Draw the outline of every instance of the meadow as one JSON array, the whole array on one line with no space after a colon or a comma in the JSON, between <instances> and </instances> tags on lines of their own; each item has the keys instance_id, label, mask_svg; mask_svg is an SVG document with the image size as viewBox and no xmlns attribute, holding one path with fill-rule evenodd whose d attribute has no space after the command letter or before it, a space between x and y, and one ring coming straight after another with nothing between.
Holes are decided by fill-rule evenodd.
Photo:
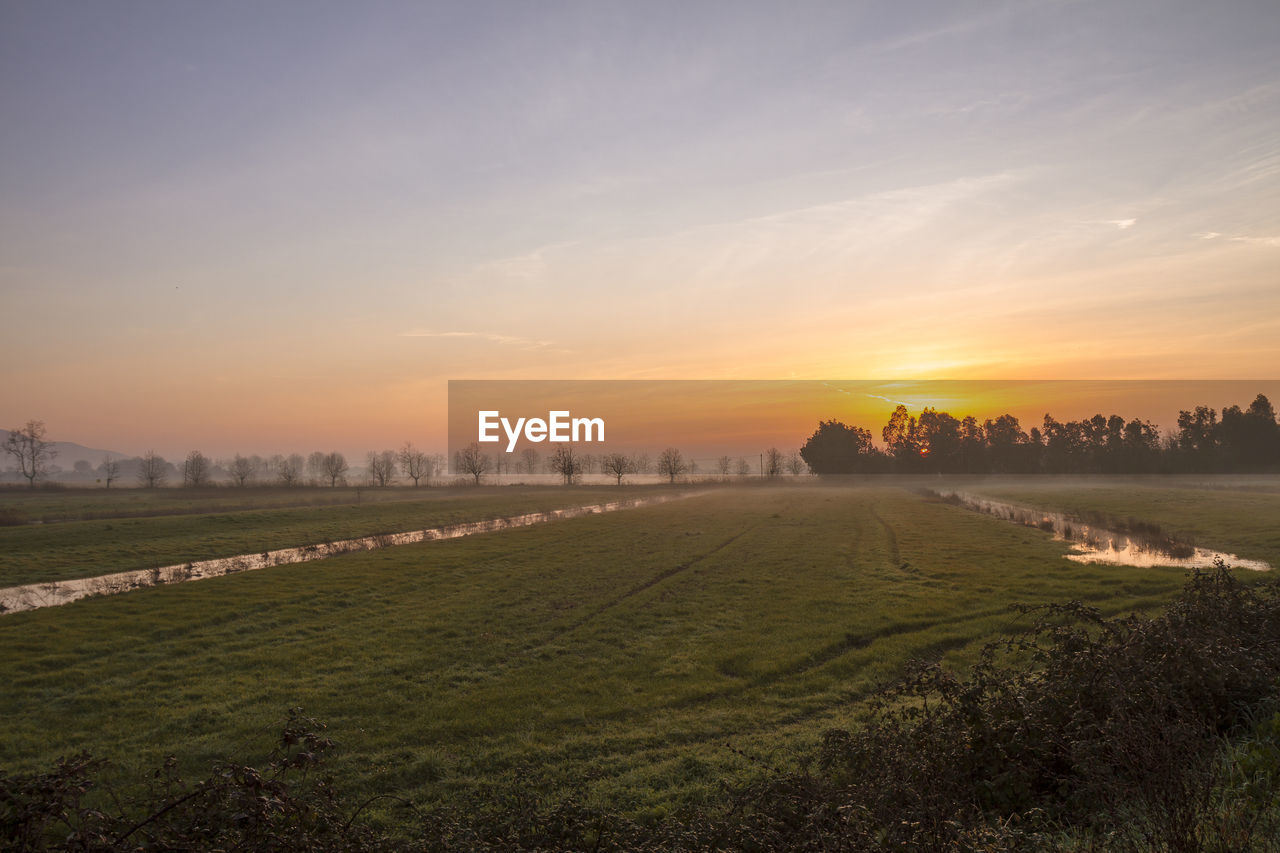
<instances>
[{"instance_id":1,"label":"meadow","mask_svg":"<svg viewBox=\"0 0 1280 853\"><path fill-rule=\"evenodd\" d=\"M865 700L919 658L957 667L973 662L983 644L1027 625L1010 604L1085 600L1107 615L1158 610L1183 584L1182 569L1082 565L1065 560L1066 547L1043 533L962 509L890 483L857 486L712 489L680 501L459 539L402 546L0 616L0 768L33 771L79 749L109 759L120 778L138 775L173 753L183 771L196 776L221 757L260 761L290 707L326 722L340 749L330 769L360 796L391 793L428 805L518 778L536 777L547 790L571 790L645 820L722 795L721 784L751 780L764 766L795 766L831 727L857 726ZM147 559L181 561L215 550L261 550L289 537L330 537L607 500L617 489L482 490L357 505L292 506L128 519L137 526L102 529L121 520L89 519L1 530L10 578L44 565L50 575L139 559L115 550L138 542ZM1044 482L984 486L992 495L1062 507L1097 506L1204 533L1217 546L1276 560L1280 493L1209 491L1214 507L1202 513L1205 494L1180 487L1067 488Z\"/></svg>"},{"instance_id":2,"label":"meadow","mask_svg":"<svg viewBox=\"0 0 1280 853\"><path fill-rule=\"evenodd\" d=\"M426 528L609 501L625 497L665 493L659 486L636 489L580 488L502 488L396 489L283 489L97 490L11 490L0 494L0 509L13 517L41 519L40 523L25 523L0 527L0 587L57 581L373 535Z\"/></svg>"}]
</instances>

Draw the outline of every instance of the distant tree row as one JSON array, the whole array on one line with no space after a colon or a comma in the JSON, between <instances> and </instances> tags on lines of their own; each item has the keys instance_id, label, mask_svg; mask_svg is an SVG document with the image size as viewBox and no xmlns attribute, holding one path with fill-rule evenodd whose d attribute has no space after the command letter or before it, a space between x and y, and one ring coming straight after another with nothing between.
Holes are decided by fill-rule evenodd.
<instances>
[{"instance_id":1,"label":"distant tree row","mask_svg":"<svg viewBox=\"0 0 1280 853\"><path fill-rule=\"evenodd\" d=\"M658 457L656 464L650 462L648 453L628 454L617 452L597 456L582 454L571 444L559 445L545 460L545 472L559 475L565 485L578 482L583 474L598 474L611 476L620 486L627 476L637 474L656 474L674 483L699 473L697 462L686 458L678 448L668 446ZM454 453L454 472L471 478L478 485L487 474L503 474L501 453L492 455L484 451L479 443L474 442ZM809 468L796 450L787 455L775 447L761 454L760 475L772 479L788 474L799 475L807 472ZM716 468L718 476L727 480L730 476L746 477L752 475L754 469L745 457L733 457L726 455L718 458ZM535 450L525 449L516 468L516 473L537 473L539 457Z\"/></svg>"},{"instance_id":2,"label":"distant tree row","mask_svg":"<svg viewBox=\"0 0 1280 853\"><path fill-rule=\"evenodd\" d=\"M1250 472L1280 468L1280 427L1272 403L1261 393L1245 410L1233 404L1219 413L1202 405L1179 413L1176 431L1164 435L1149 421L1097 414L1087 420L1060 422L1047 413L1041 425L1024 431L1017 418L1009 414L979 422L972 415L958 418L930 407L913 416L899 404L881 431L884 449L875 446L871 431L835 420L822 420L799 452L812 470L820 474L880 473L1108 473Z\"/></svg>"}]
</instances>

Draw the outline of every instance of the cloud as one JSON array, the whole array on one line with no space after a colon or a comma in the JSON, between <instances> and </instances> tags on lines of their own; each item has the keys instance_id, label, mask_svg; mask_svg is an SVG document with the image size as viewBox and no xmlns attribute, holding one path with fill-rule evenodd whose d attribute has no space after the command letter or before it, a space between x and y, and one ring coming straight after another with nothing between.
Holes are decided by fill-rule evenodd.
<instances>
[{"instance_id":1,"label":"cloud","mask_svg":"<svg viewBox=\"0 0 1280 853\"><path fill-rule=\"evenodd\" d=\"M400 333L399 337L432 338L476 339L506 346L512 346L524 350L545 350L555 346L555 342L547 340L541 340L518 336L472 331L446 331L412 330Z\"/></svg>"},{"instance_id":2,"label":"cloud","mask_svg":"<svg viewBox=\"0 0 1280 853\"><path fill-rule=\"evenodd\" d=\"M912 404L902 401L893 399L885 396L873 394L865 394L864 396L875 399L877 399L897 405L901 405L910 407Z\"/></svg>"},{"instance_id":3,"label":"cloud","mask_svg":"<svg viewBox=\"0 0 1280 853\"><path fill-rule=\"evenodd\" d=\"M549 261L548 257L551 253L576 245L576 240L543 246L525 254L482 262L476 266L475 270L479 275L494 276L520 282L532 282L541 280L545 275Z\"/></svg>"},{"instance_id":4,"label":"cloud","mask_svg":"<svg viewBox=\"0 0 1280 853\"><path fill-rule=\"evenodd\" d=\"M1225 235L1220 232L1209 231L1196 233L1191 236L1204 240L1212 240L1223 238L1230 242L1242 243L1273 247L1280 247L1280 237L1263 237L1247 235Z\"/></svg>"},{"instance_id":5,"label":"cloud","mask_svg":"<svg viewBox=\"0 0 1280 853\"><path fill-rule=\"evenodd\" d=\"M1126 230L1130 228L1135 224L1137 220L1133 218L1127 218L1129 219L1111 220L1103 221L1107 224L1113 225L1120 230Z\"/></svg>"}]
</instances>

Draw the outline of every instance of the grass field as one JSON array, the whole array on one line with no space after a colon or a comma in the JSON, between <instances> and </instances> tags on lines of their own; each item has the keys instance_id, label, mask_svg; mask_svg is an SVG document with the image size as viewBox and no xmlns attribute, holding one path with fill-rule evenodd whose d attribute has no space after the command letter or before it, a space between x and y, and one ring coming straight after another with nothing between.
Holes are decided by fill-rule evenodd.
<instances>
[{"instance_id":1,"label":"grass field","mask_svg":"<svg viewBox=\"0 0 1280 853\"><path fill-rule=\"evenodd\" d=\"M619 489L600 487L558 489L505 487L476 489L408 489L174 490L121 490L112 496L102 490L68 491L64 493L10 491L0 494L0 508L61 521L0 527L0 587L86 577L384 533L411 530L613 500L622 497L664 493L663 488Z\"/></svg>"},{"instance_id":2,"label":"grass field","mask_svg":"<svg viewBox=\"0 0 1280 853\"><path fill-rule=\"evenodd\" d=\"M534 767L554 785L584 784L592 795L642 815L714 795L719 781L749 777L757 769L736 749L785 766L829 728L857 717L859 700L897 676L912 657L966 663L983 643L1020 624L1009 603L1085 599L1110 614L1158 607L1183 584L1182 570L1080 565L1064 559L1065 547L1046 535L886 485L854 488L725 489L671 503L455 540L411 545L167 587L0 617L0 767L31 770L79 748L111 759L125 776L173 752L193 775L220 756L260 757L290 706L326 721L343 750L333 769L362 793L393 792L427 802ZM508 514L524 503L586 503L573 491L492 492L430 502L252 511L217 548L260 550L289 530L336 537L342 524L368 529L425 526L427 516L478 517ZM1280 495L1248 495L1202 522L1216 545L1274 559L1266 532L1280 524ZM215 515L143 518L112 541L149 543L148 560L176 543L190 544L233 523ZM1166 496L1154 489L1112 493L1110 506L1169 525L1194 516L1194 494ZM27 542L24 560L121 559L87 531L73 548L56 538ZM1063 507L1107 496L1025 484L1001 495ZM22 537L105 522L94 520L5 531Z\"/></svg>"},{"instance_id":3,"label":"grass field","mask_svg":"<svg viewBox=\"0 0 1280 853\"><path fill-rule=\"evenodd\" d=\"M1132 518L1160 523L1169 533L1195 542L1198 546L1227 551L1240 557L1267 561L1274 567L1280 567L1280 492L1276 492L1277 477L1234 478L1225 478L1222 484L1198 478L1175 480L1176 488L1155 478L1128 480L1121 478L1087 478L1076 481L1069 479L1028 478L1024 483L1013 479L973 484L968 490L985 496L1034 507L1080 515L1097 512L1123 519Z\"/></svg>"}]
</instances>

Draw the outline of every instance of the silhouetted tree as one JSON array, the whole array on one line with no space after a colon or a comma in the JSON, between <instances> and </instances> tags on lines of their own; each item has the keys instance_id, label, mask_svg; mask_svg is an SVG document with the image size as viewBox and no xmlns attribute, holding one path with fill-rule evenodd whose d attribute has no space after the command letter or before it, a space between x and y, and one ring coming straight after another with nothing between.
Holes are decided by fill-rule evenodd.
<instances>
[{"instance_id":1,"label":"silhouetted tree","mask_svg":"<svg viewBox=\"0 0 1280 853\"><path fill-rule=\"evenodd\" d=\"M230 464L228 470L234 482L240 487L244 487L256 475L257 467L252 458L243 456L237 452Z\"/></svg>"},{"instance_id":2,"label":"silhouetted tree","mask_svg":"<svg viewBox=\"0 0 1280 853\"><path fill-rule=\"evenodd\" d=\"M146 488L154 488L162 485L166 482L168 462L149 449L140 459L137 476L140 484Z\"/></svg>"},{"instance_id":3,"label":"silhouetted tree","mask_svg":"<svg viewBox=\"0 0 1280 853\"><path fill-rule=\"evenodd\" d=\"M832 419L819 422L818 427L801 448L799 454L813 472L820 475L850 474L864 470L864 462L874 449L872 435L868 430Z\"/></svg>"},{"instance_id":4,"label":"silhouetted tree","mask_svg":"<svg viewBox=\"0 0 1280 853\"><path fill-rule=\"evenodd\" d=\"M782 453L775 447L771 447L763 453L763 474L768 479L777 479L782 475L784 467L784 458Z\"/></svg>"},{"instance_id":5,"label":"silhouetted tree","mask_svg":"<svg viewBox=\"0 0 1280 853\"><path fill-rule=\"evenodd\" d=\"M678 478L684 476L689 468L680 451L674 447L668 447L660 454L657 465L659 475L668 477L671 483L675 483Z\"/></svg>"},{"instance_id":6,"label":"silhouetted tree","mask_svg":"<svg viewBox=\"0 0 1280 853\"><path fill-rule=\"evenodd\" d=\"M413 481L415 488L419 486L420 479L430 474L431 465L430 460L425 452L415 449L410 442L406 442L398 457L401 471Z\"/></svg>"},{"instance_id":7,"label":"silhouetted tree","mask_svg":"<svg viewBox=\"0 0 1280 853\"><path fill-rule=\"evenodd\" d=\"M107 454L100 465L99 470L102 475L106 488L110 488L112 483L119 477L120 469L120 464L118 460L113 459L111 455Z\"/></svg>"},{"instance_id":8,"label":"silhouetted tree","mask_svg":"<svg viewBox=\"0 0 1280 853\"><path fill-rule=\"evenodd\" d=\"M1008 473L1029 470L1025 458L1024 449L1029 443L1028 437L1021 427L1018 419L1010 414L1004 414L995 419L985 421L983 427L987 442L988 453L992 470L1001 473Z\"/></svg>"},{"instance_id":9,"label":"silhouetted tree","mask_svg":"<svg viewBox=\"0 0 1280 853\"><path fill-rule=\"evenodd\" d=\"M209 484L209 474L210 464L208 459L199 450L191 450L183 462L183 486L188 487L202 487Z\"/></svg>"},{"instance_id":10,"label":"silhouetted tree","mask_svg":"<svg viewBox=\"0 0 1280 853\"><path fill-rule=\"evenodd\" d=\"M269 464L277 479L281 485L288 487L299 485L301 482L305 465L305 459L299 454L295 453L286 456L278 453L272 457Z\"/></svg>"},{"instance_id":11,"label":"silhouetted tree","mask_svg":"<svg viewBox=\"0 0 1280 853\"><path fill-rule=\"evenodd\" d=\"M473 477L476 485L480 484L482 477L491 469L492 461L488 455L481 450L480 446L476 441L455 454L455 469L459 472Z\"/></svg>"},{"instance_id":12,"label":"silhouetted tree","mask_svg":"<svg viewBox=\"0 0 1280 853\"><path fill-rule=\"evenodd\" d=\"M394 482L397 470L396 454L391 450L378 452L372 451L368 452L366 459L366 468L370 483L377 487L385 487L390 485Z\"/></svg>"},{"instance_id":13,"label":"silhouetted tree","mask_svg":"<svg viewBox=\"0 0 1280 853\"><path fill-rule=\"evenodd\" d=\"M334 451L323 455L321 470L324 477L328 479L331 487L335 487L340 480L344 480L349 467L344 455L338 451Z\"/></svg>"},{"instance_id":14,"label":"silhouetted tree","mask_svg":"<svg viewBox=\"0 0 1280 853\"><path fill-rule=\"evenodd\" d=\"M610 453L603 456L602 465L604 473L615 477L617 484L621 485L622 480L625 476L635 473L636 469L634 460L625 454L619 453Z\"/></svg>"},{"instance_id":15,"label":"silhouetted tree","mask_svg":"<svg viewBox=\"0 0 1280 853\"><path fill-rule=\"evenodd\" d=\"M46 430L45 424L38 420L29 420L24 426L17 430L10 431L3 445L5 452L14 457L20 474L27 479L30 488L34 488L35 481L47 475L50 464L57 454L50 441L45 440Z\"/></svg>"},{"instance_id":16,"label":"silhouetted tree","mask_svg":"<svg viewBox=\"0 0 1280 853\"><path fill-rule=\"evenodd\" d=\"M578 481L582 475L584 466L582 456L578 454L572 444L565 443L558 445L549 458L548 464L553 472L560 475L565 485L570 485Z\"/></svg>"}]
</instances>

